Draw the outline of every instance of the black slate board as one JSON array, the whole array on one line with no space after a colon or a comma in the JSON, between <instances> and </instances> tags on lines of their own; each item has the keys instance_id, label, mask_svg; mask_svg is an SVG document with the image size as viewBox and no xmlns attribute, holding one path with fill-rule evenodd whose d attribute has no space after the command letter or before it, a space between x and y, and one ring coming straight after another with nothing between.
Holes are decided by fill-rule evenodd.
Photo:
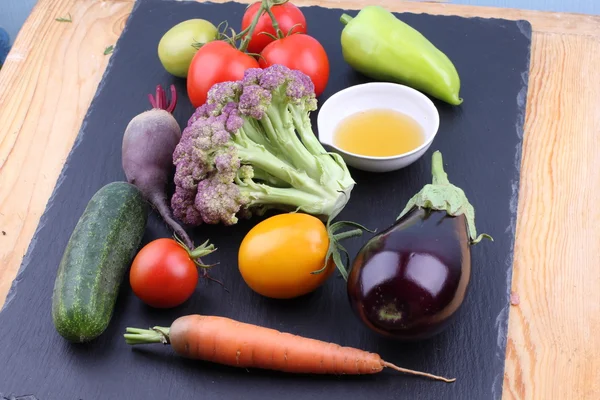
<instances>
[{"instance_id":1,"label":"black slate board","mask_svg":"<svg viewBox=\"0 0 600 400\"><path fill-rule=\"evenodd\" d=\"M148 108L146 96L158 84L176 83L180 94L185 93L184 81L172 78L162 69L156 56L156 45L162 33L176 23L191 17L207 18L216 23L228 19L232 25L241 20L245 5L143 0L137 3L122 35L34 237L0 317L0 391L4 396L34 394L39 400L116 399L315 399L375 398L380 399L499 399L502 389L514 235L530 47L531 28L528 22L405 14L398 16L422 32L453 60L462 78L463 105L455 108L437 102L441 115L441 129L428 154L407 169L383 175L352 171L358 184L342 216L380 230L391 224L410 196L430 180L430 152L441 149L450 179L465 190L477 212L478 230L494 235L495 243L484 242L473 248L473 274L469 295L457 321L446 332L426 342L402 344L379 338L362 326L349 309L343 280L337 276L313 294L291 301L270 301L251 292L238 275L236 260L237 248L244 235L258 220L244 221L235 227L204 226L193 231L196 243L210 238L220 250L205 261L221 261L213 276L223 280L231 293L213 283L201 282L196 295L185 305L170 311L154 311L141 304L124 284L113 320L104 335L89 345L68 345L54 330L50 316L51 292L58 262L71 232L92 194L107 182L124 179L120 159L121 136L130 118ZM220 315L372 351L401 366L458 378L453 385L387 372L372 377L294 376L255 370L248 371L184 360L173 355L169 348L158 345L131 349L122 338L126 326L168 325L176 317L192 313ZM305 7L310 32L323 43L330 57L332 76L320 103L339 89L366 81L343 62L339 43L341 10ZM150 219L145 241L170 234L155 216ZM174 115L183 127L193 110L184 95ZM349 254L354 255L365 239L348 241Z\"/></svg>"}]
</instances>

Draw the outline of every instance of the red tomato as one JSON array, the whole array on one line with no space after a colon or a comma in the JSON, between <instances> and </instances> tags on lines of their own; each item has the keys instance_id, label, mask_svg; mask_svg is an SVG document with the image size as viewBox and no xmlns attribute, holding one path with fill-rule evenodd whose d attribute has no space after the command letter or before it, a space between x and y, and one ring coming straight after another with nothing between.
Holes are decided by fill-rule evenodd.
<instances>
[{"instance_id":1,"label":"red tomato","mask_svg":"<svg viewBox=\"0 0 600 400\"><path fill-rule=\"evenodd\" d=\"M292 69L300 70L310 77L315 87L315 93L317 97L324 91L328 81L329 75L329 64L328 57L324 48L317 40L310 36L305 34L293 34L289 36L275 41L271 43L263 50L259 59L259 65L263 68L276 64L280 64Z\"/></svg>"},{"instance_id":2,"label":"red tomato","mask_svg":"<svg viewBox=\"0 0 600 400\"><path fill-rule=\"evenodd\" d=\"M187 92L192 105L196 108L200 106L206 102L208 92L214 84L227 81L234 81L242 79L245 71L251 68L260 68L257 60L251 56L240 51L224 41L217 40L204 45L197 51L192 60L188 71L187 82Z\"/></svg>"},{"instance_id":3,"label":"red tomato","mask_svg":"<svg viewBox=\"0 0 600 400\"><path fill-rule=\"evenodd\" d=\"M305 17L300 9L289 1L283 4L271 6L271 10L275 17L283 34L286 36L293 27L292 33L307 33L307 26ZM271 37L260 32L265 32L277 37L270 16L265 12L259 19L248 46L247 51L251 53L259 54L268 44L275 40ZM261 2L259 1L247 8L242 20L242 31L250 26L256 14L260 10Z\"/></svg>"},{"instance_id":4,"label":"red tomato","mask_svg":"<svg viewBox=\"0 0 600 400\"><path fill-rule=\"evenodd\" d=\"M173 239L163 238L150 242L140 250L134 259L130 271L130 283L134 294L145 303L156 308L169 308L177 306L189 299L195 290L199 276L197 267L185 249Z\"/></svg>"}]
</instances>

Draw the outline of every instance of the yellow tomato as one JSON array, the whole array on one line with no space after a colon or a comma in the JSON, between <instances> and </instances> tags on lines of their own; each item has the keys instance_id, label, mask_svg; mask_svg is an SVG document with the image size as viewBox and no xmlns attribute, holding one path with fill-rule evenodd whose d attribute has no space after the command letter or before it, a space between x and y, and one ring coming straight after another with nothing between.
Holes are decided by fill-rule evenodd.
<instances>
[{"instance_id":1,"label":"yellow tomato","mask_svg":"<svg viewBox=\"0 0 600 400\"><path fill-rule=\"evenodd\" d=\"M244 280L252 290L266 297L282 299L298 297L313 291L321 285L331 274L335 268L335 264L330 260L326 269L318 274L310 274L323 268L329 244L329 239L326 227L318 218L307 214L299 213L277 214L261 222L251 229L242 242L239 251L238 260L240 272Z\"/></svg>"}]
</instances>

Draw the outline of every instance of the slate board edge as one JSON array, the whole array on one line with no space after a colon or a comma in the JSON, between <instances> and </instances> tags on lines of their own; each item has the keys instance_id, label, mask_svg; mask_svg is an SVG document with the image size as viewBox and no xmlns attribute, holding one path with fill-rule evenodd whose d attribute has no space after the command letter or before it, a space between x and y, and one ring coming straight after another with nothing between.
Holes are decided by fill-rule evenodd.
<instances>
[{"instance_id":1,"label":"slate board edge","mask_svg":"<svg viewBox=\"0 0 600 400\"><path fill-rule=\"evenodd\" d=\"M55 197L66 177L67 168L71 160L73 154L81 142L85 134L88 119L100 94L105 83L106 78L110 72L114 59L112 56L118 54L119 49L118 45L123 35L128 29L130 17L140 4L140 1L136 0L125 24L122 32L114 46L114 49L92 99L84 116L81 126L67 157L64 162L61 171L51 194L48 200L29 244L18 271L7 294L3 307L0 310L0 314L4 311L16 295L17 285L20 280L23 273L27 267L36 244L39 231L44 228L47 222L48 211L53 205Z\"/></svg>"},{"instance_id":2,"label":"slate board edge","mask_svg":"<svg viewBox=\"0 0 600 400\"><path fill-rule=\"evenodd\" d=\"M482 17L476 16L472 17L468 17L455 14L449 15L434 14L425 12L406 12L392 11L393 14L398 15L426 15L444 18L460 18L474 20L502 21L523 23L525 25L531 30L531 23L525 19L520 19L516 20L498 17ZM229 4L233 3L247 5L251 3L235 1L218 2L197 0L135 0L136 4L142 1L162 1L185 2L199 2L203 4L211 4L216 5ZM319 8L336 9L356 12L360 11L360 7L354 8L328 7L317 5L306 5L301 4L297 5L302 9L309 8ZM374 6L377 3L373 3Z\"/></svg>"},{"instance_id":3,"label":"slate board edge","mask_svg":"<svg viewBox=\"0 0 600 400\"><path fill-rule=\"evenodd\" d=\"M511 182L513 196L509 204L511 217L511 221L506 231L510 236L511 240L510 250L505 261L506 271L507 292L505 296L506 301L506 305L495 319L498 326L498 338L497 343L498 349L497 356L502 362L502 371L496 377L491 390L494 397L498 399L502 398L505 369L506 369L506 354L508 334L509 317L504 318L504 315L509 313L511 305L512 281L514 261L514 250L516 239L516 229L518 217L518 211L520 188L520 175L522 163L522 152L525 135L525 120L528 108L528 101L529 81L531 65L531 50L532 46L531 35L532 31L531 24L527 21L518 19L517 24L524 36L529 39L527 65L526 72L522 74L522 86L517 98L517 106L522 105L522 110L517 114L518 119L515 124L516 129L516 133L519 138L515 151L515 175Z\"/></svg>"}]
</instances>

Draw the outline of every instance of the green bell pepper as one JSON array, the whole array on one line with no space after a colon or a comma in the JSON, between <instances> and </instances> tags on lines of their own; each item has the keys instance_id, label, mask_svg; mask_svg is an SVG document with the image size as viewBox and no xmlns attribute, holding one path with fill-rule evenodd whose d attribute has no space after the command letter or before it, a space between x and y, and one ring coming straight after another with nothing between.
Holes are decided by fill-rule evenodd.
<instances>
[{"instance_id":1,"label":"green bell pepper","mask_svg":"<svg viewBox=\"0 0 600 400\"><path fill-rule=\"evenodd\" d=\"M354 18L344 13L339 20L345 25L341 35L342 54L345 60L352 68L370 78L404 84L453 105L460 105L463 100L459 95L460 87L460 79L457 71L451 60L418 31L397 18L390 12L379 6L366 6Z\"/></svg>"}]
</instances>

